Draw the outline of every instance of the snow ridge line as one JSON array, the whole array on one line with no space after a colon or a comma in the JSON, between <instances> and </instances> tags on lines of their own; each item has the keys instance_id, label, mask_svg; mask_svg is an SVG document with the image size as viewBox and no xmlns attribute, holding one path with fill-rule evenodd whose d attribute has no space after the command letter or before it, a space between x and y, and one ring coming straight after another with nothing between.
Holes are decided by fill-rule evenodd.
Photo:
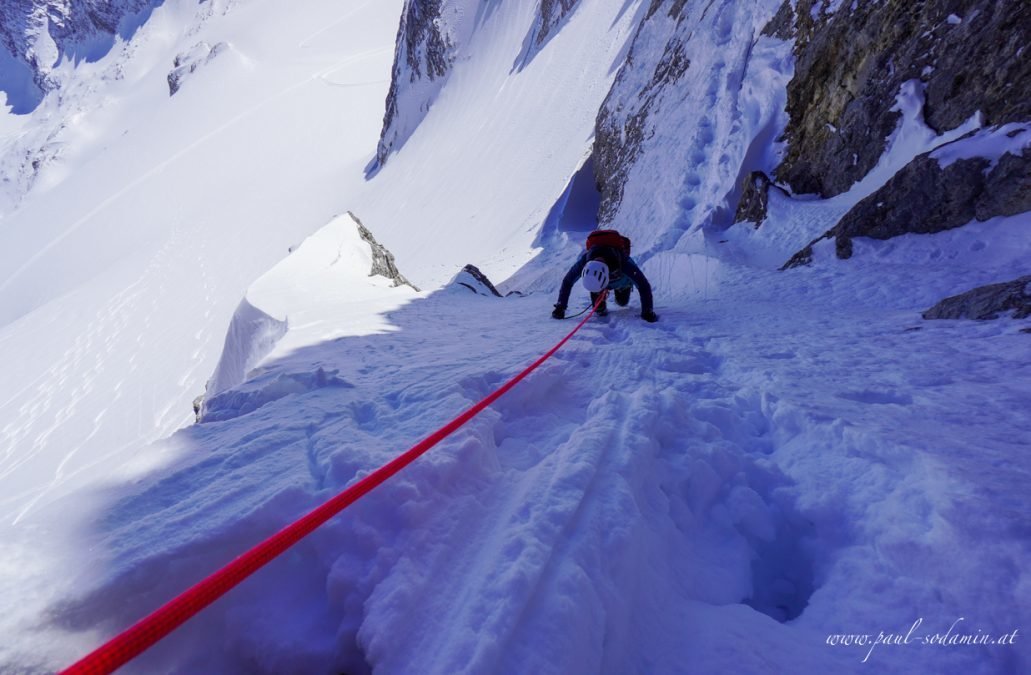
<instances>
[{"instance_id":1,"label":"snow ridge line","mask_svg":"<svg viewBox=\"0 0 1031 675\"><path fill-rule=\"evenodd\" d=\"M480 401L400 455L377 469L307 514L285 527L171 600L63 671L60 675L95 675L111 673L145 651L347 507L386 481L465 424L524 379L552 356L582 328L605 299L608 292L602 292L588 314L563 338L542 356Z\"/></svg>"}]
</instances>

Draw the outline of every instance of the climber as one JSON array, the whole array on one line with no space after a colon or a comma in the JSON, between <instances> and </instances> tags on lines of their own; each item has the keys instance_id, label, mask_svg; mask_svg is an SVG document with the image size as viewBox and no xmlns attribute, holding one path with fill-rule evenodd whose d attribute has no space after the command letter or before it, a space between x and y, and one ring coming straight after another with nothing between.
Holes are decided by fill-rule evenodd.
<instances>
[{"instance_id":1,"label":"climber","mask_svg":"<svg viewBox=\"0 0 1031 675\"><path fill-rule=\"evenodd\" d=\"M649 322L656 322L659 317L654 313L651 287L646 277L630 256L630 240L614 230L596 230L587 237L586 248L564 277L557 302L552 313L553 318L563 320L573 284L582 275L584 286L590 292L592 305L597 301L598 295L606 289L613 291L617 306L626 306L629 302L632 290L635 285L641 297L641 318ZM605 316L607 312L606 301L602 300L596 311L599 316Z\"/></svg>"}]
</instances>

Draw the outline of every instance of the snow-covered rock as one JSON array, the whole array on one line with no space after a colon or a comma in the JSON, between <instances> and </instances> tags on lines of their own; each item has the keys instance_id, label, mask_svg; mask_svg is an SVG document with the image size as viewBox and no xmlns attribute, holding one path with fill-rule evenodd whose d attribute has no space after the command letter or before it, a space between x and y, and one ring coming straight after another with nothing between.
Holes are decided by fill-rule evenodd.
<instances>
[{"instance_id":1,"label":"snow-covered rock","mask_svg":"<svg viewBox=\"0 0 1031 675\"><path fill-rule=\"evenodd\" d=\"M187 77L228 49L229 45L224 42L219 42L214 45L201 41L188 50L177 55L173 62L173 69L169 73L167 78L170 96L175 94L180 88Z\"/></svg>"},{"instance_id":2,"label":"snow-covered rock","mask_svg":"<svg viewBox=\"0 0 1031 675\"><path fill-rule=\"evenodd\" d=\"M162 4L163 0L5 0L0 10L0 91L6 92L8 105L18 114L28 113L37 106L45 94L60 85L51 77L52 69L63 60L80 61L96 61L109 51L117 36L128 39L146 19L154 7Z\"/></svg>"},{"instance_id":3,"label":"snow-covered rock","mask_svg":"<svg viewBox=\"0 0 1031 675\"><path fill-rule=\"evenodd\" d=\"M1002 314L1012 312L1012 317L1018 319L1031 316L1031 274L1009 282L994 284L976 288L956 296L946 298L922 314L924 319L969 319L982 320L998 318Z\"/></svg>"},{"instance_id":4,"label":"snow-covered rock","mask_svg":"<svg viewBox=\"0 0 1031 675\"><path fill-rule=\"evenodd\" d=\"M502 297L501 294L485 274L475 266L471 264L467 264L456 276L449 285L452 287L460 287L481 295L487 296Z\"/></svg>"},{"instance_id":5,"label":"snow-covered rock","mask_svg":"<svg viewBox=\"0 0 1031 675\"><path fill-rule=\"evenodd\" d=\"M923 112L927 125L939 134L959 126L979 111L988 126L1031 120L1031 97L1017 93L1031 90L1031 65L1024 50L1031 41L1031 10L1025 0L979 0L963 3L964 22L955 23L947 19L958 6L950 0L933 0L915 5L908 0L832 3L827 0L799 0L795 13L796 57L795 75L788 87L787 153L775 176L790 185L795 193L817 193L825 197L845 192L877 164L901 113L891 104L903 81L920 80L927 94ZM826 11L831 4L841 6L832 12Z\"/></svg>"},{"instance_id":6,"label":"snow-covered rock","mask_svg":"<svg viewBox=\"0 0 1031 675\"><path fill-rule=\"evenodd\" d=\"M963 226L975 220L986 221L994 217L1017 215L1031 210L1031 136L1026 125L1009 124L1000 128L977 131L918 156L893 176L880 188L854 206L836 225L796 254L785 264L785 268L806 264L812 260L812 246L823 239L834 239L837 258L851 258L855 236L888 239L910 233L929 234Z\"/></svg>"},{"instance_id":7,"label":"snow-covered rock","mask_svg":"<svg viewBox=\"0 0 1031 675\"><path fill-rule=\"evenodd\" d=\"M383 166L390 154L400 148L418 125L446 82L461 46L474 28L474 20L478 12L474 0L406 0L398 32L390 89L387 96L384 120L376 155L378 165Z\"/></svg>"},{"instance_id":8,"label":"snow-covered rock","mask_svg":"<svg viewBox=\"0 0 1031 675\"><path fill-rule=\"evenodd\" d=\"M724 227L732 222L742 180L753 171L771 171L777 160L771 145L785 122L782 109L784 87L791 74L790 43L759 33L780 5L774 0L747 5L726 0L710 3L652 2L640 25L624 65L598 115L594 153L597 181L601 191L600 221L628 233L640 251L673 247L683 233L717 220Z\"/></svg>"},{"instance_id":9,"label":"snow-covered rock","mask_svg":"<svg viewBox=\"0 0 1031 675\"><path fill-rule=\"evenodd\" d=\"M480 29L497 8L497 3L492 0L406 0L398 32L390 89L387 98L384 119L373 170L383 166L391 154L398 151L419 124L447 82L456 62L466 51L473 32ZM513 71L525 67L543 48L580 4L580 0L542 0L536 4L534 21L523 41L522 50L513 62Z\"/></svg>"}]
</instances>

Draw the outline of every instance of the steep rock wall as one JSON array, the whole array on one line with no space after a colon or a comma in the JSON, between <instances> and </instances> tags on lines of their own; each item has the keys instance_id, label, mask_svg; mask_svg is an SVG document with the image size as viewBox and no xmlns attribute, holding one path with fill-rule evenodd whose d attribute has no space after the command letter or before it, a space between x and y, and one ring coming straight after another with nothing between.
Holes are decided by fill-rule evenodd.
<instances>
[{"instance_id":1,"label":"steep rock wall","mask_svg":"<svg viewBox=\"0 0 1031 675\"><path fill-rule=\"evenodd\" d=\"M938 134L956 127L979 112L987 126L1031 119L1031 62L1024 50L1031 41L1031 5L1025 0L860 0L850 3L833 0L798 0L794 13L786 1L779 14L781 31L795 36L795 74L788 87L787 103L790 122L786 131L787 153L776 173L777 179L790 185L794 193L815 193L827 198L845 192L876 165L899 118L894 99L904 81L920 80L925 93L924 119Z\"/></svg>"}]
</instances>

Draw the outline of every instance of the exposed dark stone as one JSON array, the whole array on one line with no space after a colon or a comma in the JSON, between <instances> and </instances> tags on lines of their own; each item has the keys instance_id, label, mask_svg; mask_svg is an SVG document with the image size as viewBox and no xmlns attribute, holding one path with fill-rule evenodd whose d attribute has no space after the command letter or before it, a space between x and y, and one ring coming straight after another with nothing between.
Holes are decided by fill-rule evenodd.
<instances>
[{"instance_id":1,"label":"exposed dark stone","mask_svg":"<svg viewBox=\"0 0 1031 675\"><path fill-rule=\"evenodd\" d=\"M773 185L769 177L761 171L755 171L743 180L742 194L735 213L734 223L749 221L753 223L757 229L767 217L769 188Z\"/></svg>"},{"instance_id":2,"label":"exposed dark stone","mask_svg":"<svg viewBox=\"0 0 1031 675\"><path fill-rule=\"evenodd\" d=\"M974 206L974 215L978 220L983 221L999 215L1008 216L1031 210L1031 148L1025 148L1023 157L1007 153L1000 158L996 166L987 177L985 189L978 197Z\"/></svg>"},{"instance_id":3,"label":"exposed dark stone","mask_svg":"<svg viewBox=\"0 0 1031 675\"><path fill-rule=\"evenodd\" d=\"M352 212L347 212L357 225L359 233L362 239L371 245L373 260L369 276L379 275L391 280L394 286L408 285L415 290L420 290L407 280L399 271L396 266L394 257L392 253L376 241L371 233Z\"/></svg>"},{"instance_id":4,"label":"exposed dark stone","mask_svg":"<svg viewBox=\"0 0 1031 675\"><path fill-rule=\"evenodd\" d=\"M860 236L883 240L909 233L930 234L962 226L976 219L982 221L998 216L1011 216L1031 210L1031 148L1025 148L1022 155L1004 154L993 167L987 158L960 159L943 168L933 156L937 151L918 156L894 176L881 188L858 203L832 228L790 259L782 269L811 263L811 248L818 240L835 237L837 257L844 259L852 256L852 238ZM953 143L961 143L972 135Z\"/></svg>"},{"instance_id":5,"label":"exposed dark stone","mask_svg":"<svg viewBox=\"0 0 1031 675\"><path fill-rule=\"evenodd\" d=\"M490 295L496 297L503 297L485 274L475 266L471 264L467 264L463 269L455 278L453 283L460 285L475 293L482 295Z\"/></svg>"},{"instance_id":6,"label":"exposed dark stone","mask_svg":"<svg viewBox=\"0 0 1031 675\"><path fill-rule=\"evenodd\" d=\"M813 246L816 242L814 241L793 255L780 269L780 271L810 265L813 258Z\"/></svg>"},{"instance_id":7,"label":"exposed dark stone","mask_svg":"<svg viewBox=\"0 0 1031 675\"><path fill-rule=\"evenodd\" d=\"M220 42L212 46L206 42L202 41L186 52L178 54L173 61L173 70L168 73L169 96L175 95L182 85L183 81L200 67L208 63L228 48L226 43Z\"/></svg>"},{"instance_id":8,"label":"exposed dark stone","mask_svg":"<svg viewBox=\"0 0 1031 675\"><path fill-rule=\"evenodd\" d=\"M446 30L447 22L442 15L445 0L406 0L397 35L391 82L386 101L386 109L376 157L377 166L382 166L391 152L405 142L412 128L396 128L405 121L399 120L399 100L405 96L411 85L423 79L431 81L443 81L449 73L454 60L454 47ZM436 94L431 94L429 100L418 101L418 107L424 112Z\"/></svg>"},{"instance_id":9,"label":"exposed dark stone","mask_svg":"<svg viewBox=\"0 0 1031 675\"><path fill-rule=\"evenodd\" d=\"M526 67L536 56L559 30L568 17L572 15L581 0L540 0L537 5L537 17L525 39L519 55L513 65L513 69L518 71Z\"/></svg>"},{"instance_id":10,"label":"exposed dark stone","mask_svg":"<svg viewBox=\"0 0 1031 675\"><path fill-rule=\"evenodd\" d=\"M580 0L541 0L539 8L540 16L540 26L536 33L534 41L535 45L539 47L546 43L552 36L554 30L565 18L571 14L573 9L579 4Z\"/></svg>"},{"instance_id":11,"label":"exposed dark stone","mask_svg":"<svg viewBox=\"0 0 1031 675\"><path fill-rule=\"evenodd\" d=\"M989 285L976 288L959 295L946 298L922 314L924 319L964 319L987 320L997 318L1004 313L1012 311L1015 320L1031 316L1031 274L1009 282Z\"/></svg>"},{"instance_id":12,"label":"exposed dark stone","mask_svg":"<svg viewBox=\"0 0 1031 675\"><path fill-rule=\"evenodd\" d=\"M894 102L903 81L918 79L925 83L925 120L939 132L956 127L980 110L988 126L1031 118L1031 59L1021 52L1031 41L1031 4L1024 0L888 0L877 2L844 3L831 15L818 9L813 20L813 6L826 7L825 0L799 0L795 13L796 49L795 75L788 87L788 151L775 176L798 193L817 193L827 198L845 191L875 166L899 118Z\"/></svg>"},{"instance_id":13,"label":"exposed dark stone","mask_svg":"<svg viewBox=\"0 0 1031 675\"><path fill-rule=\"evenodd\" d=\"M794 12L792 8L790 0L785 0L772 20L762 30L761 35L766 36L773 37L784 40L789 40L794 38Z\"/></svg>"}]
</instances>

